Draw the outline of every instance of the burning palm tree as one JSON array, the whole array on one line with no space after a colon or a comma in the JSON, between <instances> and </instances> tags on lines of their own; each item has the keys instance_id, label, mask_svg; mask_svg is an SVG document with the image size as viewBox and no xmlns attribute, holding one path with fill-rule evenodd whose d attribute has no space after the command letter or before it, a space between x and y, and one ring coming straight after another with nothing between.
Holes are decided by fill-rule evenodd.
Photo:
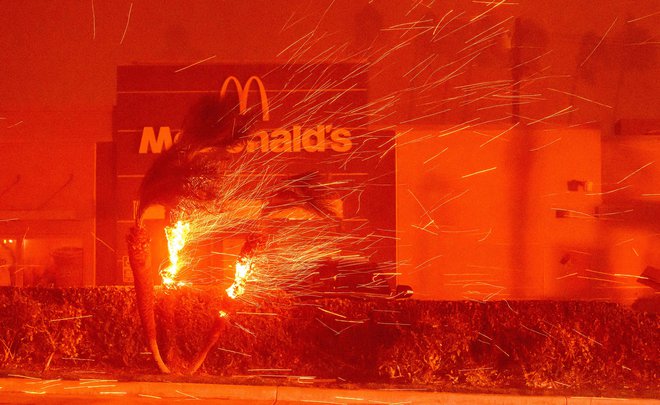
<instances>
[{"instance_id":1,"label":"burning palm tree","mask_svg":"<svg viewBox=\"0 0 660 405\"><path fill-rule=\"evenodd\" d=\"M192 109L184 122L182 132L177 135L171 148L159 156L143 178L135 224L127 237L131 267L133 271L138 309L152 355L161 371L169 374L169 369L161 357L157 343L153 286L149 264L149 239L142 222L145 210L153 205L163 205L169 213L170 226L165 228L169 251L169 265L160 272L164 286L175 287L197 282L193 257L183 249L191 243L208 243L227 234L248 235L237 261L232 285L226 290L229 297L235 299L247 293L253 298L266 296L274 291L294 290L308 280L319 262L340 253L336 244L343 238L334 231L334 225L327 218L335 218L330 186L322 183L317 174L307 173L291 177L282 176L284 165L272 156L252 154L234 154L230 151L246 140L254 119L250 114L238 114L236 108L221 97L203 97ZM193 362L192 371L197 369L219 337L220 319L227 314L221 311L207 344ZM302 210L324 221L290 221L294 209ZM270 226L264 219L283 214L287 226ZM208 277L209 269L203 271L205 284L222 282L220 275Z\"/></svg>"}]
</instances>

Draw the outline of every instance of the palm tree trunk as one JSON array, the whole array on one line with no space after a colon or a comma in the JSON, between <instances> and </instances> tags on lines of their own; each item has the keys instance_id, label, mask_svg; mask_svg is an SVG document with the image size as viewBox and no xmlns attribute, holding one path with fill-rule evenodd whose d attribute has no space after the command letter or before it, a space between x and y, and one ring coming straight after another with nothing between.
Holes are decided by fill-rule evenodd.
<instances>
[{"instance_id":1,"label":"palm tree trunk","mask_svg":"<svg viewBox=\"0 0 660 405\"><path fill-rule=\"evenodd\" d=\"M149 238L145 228L137 225L130 229L127 239L129 259L133 275L137 301L138 310L147 340L150 349L154 360L162 373L170 373L169 369L162 360L157 342L157 334L154 310L154 299L153 282L150 270L150 259Z\"/></svg>"}]
</instances>

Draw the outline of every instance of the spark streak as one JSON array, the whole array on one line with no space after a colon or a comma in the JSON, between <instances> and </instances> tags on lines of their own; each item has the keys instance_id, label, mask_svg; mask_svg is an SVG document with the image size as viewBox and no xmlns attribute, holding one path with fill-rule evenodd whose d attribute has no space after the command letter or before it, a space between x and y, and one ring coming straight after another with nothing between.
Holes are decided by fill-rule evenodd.
<instances>
[{"instance_id":1,"label":"spark streak","mask_svg":"<svg viewBox=\"0 0 660 405\"><path fill-rule=\"evenodd\" d=\"M584 334L573 328L572 329L573 331L577 333L581 336L599 345L599 346L603 346L603 344L588 336Z\"/></svg>"},{"instance_id":2,"label":"spark streak","mask_svg":"<svg viewBox=\"0 0 660 405\"><path fill-rule=\"evenodd\" d=\"M480 174L492 171L497 169L497 167L493 167L491 168L485 169L475 172L471 173L461 176L461 178L466 178L474 176Z\"/></svg>"},{"instance_id":3,"label":"spark streak","mask_svg":"<svg viewBox=\"0 0 660 405\"><path fill-rule=\"evenodd\" d=\"M332 315L342 318L346 319L347 317L343 315L327 310L321 307L317 307L317 309L321 311L329 314Z\"/></svg>"},{"instance_id":4,"label":"spark streak","mask_svg":"<svg viewBox=\"0 0 660 405\"><path fill-rule=\"evenodd\" d=\"M439 20L437 25L433 32L433 33L434 38L437 33L440 26L440 25L449 14L453 12L453 8L452 10L450 10Z\"/></svg>"},{"instance_id":5,"label":"spark streak","mask_svg":"<svg viewBox=\"0 0 660 405\"><path fill-rule=\"evenodd\" d=\"M655 163L655 161L653 161L644 165L638 169L634 171L617 182L617 184L619 184L623 182L642 170L647 167Z\"/></svg>"},{"instance_id":6,"label":"spark streak","mask_svg":"<svg viewBox=\"0 0 660 405\"><path fill-rule=\"evenodd\" d=\"M576 111L578 109L572 109L575 108L571 105L567 107L554 113L544 117L534 120L526 125L530 126L541 122L542 122L555 117Z\"/></svg>"},{"instance_id":7,"label":"spark streak","mask_svg":"<svg viewBox=\"0 0 660 405\"><path fill-rule=\"evenodd\" d=\"M612 109L613 107L584 97L580 96L576 94L567 92L560 90L552 88L548 88L548 90L549 90L565 94L586 101L593 103L600 106L606 107Z\"/></svg>"},{"instance_id":8,"label":"spark streak","mask_svg":"<svg viewBox=\"0 0 660 405\"><path fill-rule=\"evenodd\" d=\"M618 242L614 245L615 247L618 246L625 244L629 242L631 242L635 240L635 238L631 238Z\"/></svg>"},{"instance_id":9,"label":"spark streak","mask_svg":"<svg viewBox=\"0 0 660 405\"><path fill-rule=\"evenodd\" d=\"M521 325L522 327L528 330L537 334L545 337L550 338L550 336L545 333L538 331L532 328L530 328L522 324Z\"/></svg>"},{"instance_id":10,"label":"spark streak","mask_svg":"<svg viewBox=\"0 0 660 405\"><path fill-rule=\"evenodd\" d=\"M482 242L486 240L491 234L492 232L492 228L490 228L486 234L480 239L479 238L478 242Z\"/></svg>"},{"instance_id":11,"label":"spark streak","mask_svg":"<svg viewBox=\"0 0 660 405\"><path fill-rule=\"evenodd\" d=\"M428 211L432 214L433 213L442 207L457 199L462 197L470 191L470 189L469 188L464 191L446 200L439 204L430 211Z\"/></svg>"},{"instance_id":12,"label":"spark streak","mask_svg":"<svg viewBox=\"0 0 660 405\"><path fill-rule=\"evenodd\" d=\"M91 1L92 14L93 32L93 39L95 39L96 35L96 22L95 15L94 0Z\"/></svg>"},{"instance_id":13,"label":"spark streak","mask_svg":"<svg viewBox=\"0 0 660 405\"><path fill-rule=\"evenodd\" d=\"M139 397L155 399L162 399L162 397L146 394L142 394L138 393L137 396Z\"/></svg>"},{"instance_id":14,"label":"spark streak","mask_svg":"<svg viewBox=\"0 0 660 405\"><path fill-rule=\"evenodd\" d=\"M73 320L77 319L90 318L94 316L92 315L81 315L83 316L69 317L56 319L52 319L48 322L56 322L68 320Z\"/></svg>"},{"instance_id":15,"label":"spark streak","mask_svg":"<svg viewBox=\"0 0 660 405\"><path fill-rule=\"evenodd\" d=\"M20 378L34 380L42 380L41 378L28 376L23 375L11 374L7 374L8 377Z\"/></svg>"},{"instance_id":16,"label":"spark streak","mask_svg":"<svg viewBox=\"0 0 660 405\"><path fill-rule=\"evenodd\" d=\"M498 345L496 344L493 345L497 348L508 357L509 357L511 356Z\"/></svg>"},{"instance_id":17,"label":"spark streak","mask_svg":"<svg viewBox=\"0 0 660 405\"><path fill-rule=\"evenodd\" d=\"M600 278L595 277L579 276L578 274L577 278L582 279L592 280L596 281L612 283L617 284L626 284L624 283L619 281L611 280Z\"/></svg>"},{"instance_id":18,"label":"spark streak","mask_svg":"<svg viewBox=\"0 0 660 405\"><path fill-rule=\"evenodd\" d=\"M93 383L110 382L118 382L118 380L114 379L80 379L81 383L80 382L81 385Z\"/></svg>"},{"instance_id":19,"label":"spark streak","mask_svg":"<svg viewBox=\"0 0 660 405\"><path fill-rule=\"evenodd\" d=\"M174 71L176 73L178 73L189 68L205 62L215 58L218 55L213 55L213 56L206 58L202 60L198 61L186 66L181 68Z\"/></svg>"},{"instance_id":20,"label":"spark streak","mask_svg":"<svg viewBox=\"0 0 660 405\"><path fill-rule=\"evenodd\" d=\"M509 16L509 17L502 21L498 23L483 31L469 39L464 42L467 44L476 41L479 37L483 36L488 32L501 25L513 19L513 16Z\"/></svg>"},{"instance_id":21,"label":"spark streak","mask_svg":"<svg viewBox=\"0 0 660 405\"><path fill-rule=\"evenodd\" d=\"M480 332L476 332L480 335L492 341L493 339L486 335Z\"/></svg>"},{"instance_id":22,"label":"spark streak","mask_svg":"<svg viewBox=\"0 0 660 405\"><path fill-rule=\"evenodd\" d=\"M178 390L174 391L179 394L187 397L190 398L197 400L199 400L199 398L189 394L182 392Z\"/></svg>"},{"instance_id":23,"label":"spark streak","mask_svg":"<svg viewBox=\"0 0 660 405\"><path fill-rule=\"evenodd\" d=\"M418 269L441 257L443 257L444 256L440 254L433 257L415 266L416 269Z\"/></svg>"},{"instance_id":24,"label":"spark streak","mask_svg":"<svg viewBox=\"0 0 660 405\"><path fill-rule=\"evenodd\" d=\"M434 38L433 42L436 42L440 40L449 36L464 27L464 25L462 25L457 28L449 32L442 36L435 38ZM452 22L462 16L466 12L462 12L454 16L449 20L441 27L439 32L441 31Z\"/></svg>"},{"instance_id":25,"label":"spark streak","mask_svg":"<svg viewBox=\"0 0 660 405\"><path fill-rule=\"evenodd\" d=\"M431 157L427 159L423 162L423 164L427 164L428 163L442 154L449 149L447 148L449 147L445 147L445 148Z\"/></svg>"},{"instance_id":26,"label":"spark streak","mask_svg":"<svg viewBox=\"0 0 660 405\"><path fill-rule=\"evenodd\" d=\"M506 2L506 0L500 0L499 2L493 5L494 1L489 4L491 7L482 13L474 17L469 21L472 22L476 21L491 11L500 6Z\"/></svg>"},{"instance_id":27,"label":"spark streak","mask_svg":"<svg viewBox=\"0 0 660 405\"><path fill-rule=\"evenodd\" d=\"M512 126L507 129L494 137L491 138L479 146L480 148L497 139L511 130L516 127L519 123L519 121Z\"/></svg>"},{"instance_id":28,"label":"spark streak","mask_svg":"<svg viewBox=\"0 0 660 405\"><path fill-rule=\"evenodd\" d=\"M605 195L617 192L631 187L631 185L627 185L627 186L620 187L606 192L594 193L585 193L586 196Z\"/></svg>"},{"instance_id":29,"label":"spark streak","mask_svg":"<svg viewBox=\"0 0 660 405\"><path fill-rule=\"evenodd\" d=\"M648 279L648 277L641 276L637 275L628 274L614 273L613 276L618 277L625 277L641 279Z\"/></svg>"},{"instance_id":30,"label":"spark streak","mask_svg":"<svg viewBox=\"0 0 660 405\"><path fill-rule=\"evenodd\" d=\"M550 146L555 143L561 140L562 138L560 137L550 142L536 148L531 149L528 151L533 152L534 152L545 148Z\"/></svg>"},{"instance_id":31,"label":"spark streak","mask_svg":"<svg viewBox=\"0 0 660 405\"><path fill-rule=\"evenodd\" d=\"M241 355L247 357L252 357L252 355L245 353L240 352L232 350L219 347L216 349L218 350L229 353Z\"/></svg>"},{"instance_id":32,"label":"spark streak","mask_svg":"<svg viewBox=\"0 0 660 405\"><path fill-rule=\"evenodd\" d=\"M239 315L248 315L267 316L275 316L279 315L277 313L259 312L251 312L237 311L236 314Z\"/></svg>"},{"instance_id":33,"label":"spark streak","mask_svg":"<svg viewBox=\"0 0 660 405\"><path fill-rule=\"evenodd\" d=\"M537 56L533 58L520 63L521 64L516 65L511 67L510 70L513 70L537 60L541 59L542 57L547 55L551 53L553 51L551 50L543 54Z\"/></svg>"},{"instance_id":34,"label":"spark streak","mask_svg":"<svg viewBox=\"0 0 660 405\"><path fill-rule=\"evenodd\" d=\"M440 115L449 111L451 110L449 109L439 111L435 112L422 116L420 116L405 120L401 121L400 124L403 124L412 122L438 115Z\"/></svg>"},{"instance_id":35,"label":"spark streak","mask_svg":"<svg viewBox=\"0 0 660 405\"><path fill-rule=\"evenodd\" d=\"M341 332L339 332L331 327L329 326L318 318L315 318L318 322L326 328L333 332L336 336L337 335Z\"/></svg>"},{"instance_id":36,"label":"spark streak","mask_svg":"<svg viewBox=\"0 0 660 405\"><path fill-rule=\"evenodd\" d=\"M409 188L408 191L420 207L424 212L423 212L422 216L426 215L430 221L428 225L433 224L435 225L435 222L433 218L430 214L429 210L425 208L421 202ZM423 227L426 228L426 227L427 226Z\"/></svg>"},{"instance_id":37,"label":"spark streak","mask_svg":"<svg viewBox=\"0 0 660 405\"><path fill-rule=\"evenodd\" d=\"M133 3L131 3L129 8L126 25L124 30L120 41L120 45L122 44L124 39L127 32L128 27L130 22L131 13L133 5Z\"/></svg>"},{"instance_id":38,"label":"spark streak","mask_svg":"<svg viewBox=\"0 0 660 405\"><path fill-rule=\"evenodd\" d=\"M115 249L106 242L99 238L98 237L94 232L90 232L91 234L95 239L106 247L113 252L115 252Z\"/></svg>"},{"instance_id":39,"label":"spark streak","mask_svg":"<svg viewBox=\"0 0 660 405\"><path fill-rule=\"evenodd\" d=\"M601 44L610 31L614 26L618 19L618 17L616 17L610 26L597 44L594 48L578 67L582 67L589 59L598 48Z\"/></svg>"},{"instance_id":40,"label":"spark streak","mask_svg":"<svg viewBox=\"0 0 660 405\"><path fill-rule=\"evenodd\" d=\"M630 20L627 21L627 23L631 23L634 22L647 18L660 14L660 11L657 11L650 14L640 17Z\"/></svg>"}]
</instances>

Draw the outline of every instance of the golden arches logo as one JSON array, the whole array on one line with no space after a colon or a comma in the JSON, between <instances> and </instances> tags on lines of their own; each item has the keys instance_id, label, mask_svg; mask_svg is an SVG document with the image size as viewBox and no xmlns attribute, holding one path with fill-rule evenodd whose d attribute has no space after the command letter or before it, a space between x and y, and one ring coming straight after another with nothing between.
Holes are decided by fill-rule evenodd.
<instances>
[{"instance_id":1,"label":"golden arches logo","mask_svg":"<svg viewBox=\"0 0 660 405\"><path fill-rule=\"evenodd\" d=\"M260 78L256 76L249 77L244 86L241 83L235 76L228 76L225 80L222 86L220 94L223 99L227 91L228 86L232 83L234 84L237 91L239 102L239 113L244 115L247 110L247 105L250 88L253 82L258 86L258 90L260 95L263 121L268 121L270 117L269 112L269 106L265 88Z\"/></svg>"}]
</instances>

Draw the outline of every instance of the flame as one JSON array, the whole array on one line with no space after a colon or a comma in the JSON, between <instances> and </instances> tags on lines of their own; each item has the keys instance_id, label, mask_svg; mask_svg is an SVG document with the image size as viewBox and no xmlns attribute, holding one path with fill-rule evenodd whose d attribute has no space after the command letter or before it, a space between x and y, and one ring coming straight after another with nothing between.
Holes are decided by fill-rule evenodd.
<instances>
[{"instance_id":1,"label":"flame","mask_svg":"<svg viewBox=\"0 0 660 405\"><path fill-rule=\"evenodd\" d=\"M241 258L235 265L235 272L234 283L228 288L225 290L230 298L234 299L241 295L245 292L245 286L247 279L251 272L252 266L251 260L247 258Z\"/></svg>"},{"instance_id":2,"label":"flame","mask_svg":"<svg viewBox=\"0 0 660 405\"><path fill-rule=\"evenodd\" d=\"M170 264L169 266L160 272L162 278L163 284L169 287L175 285L180 286L186 283L181 282L176 282L176 276L179 270L179 253L186 243L186 239L190 230L190 224L180 220L173 226L169 226L165 228L165 232L168 243L169 258Z\"/></svg>"}]
</instances>

